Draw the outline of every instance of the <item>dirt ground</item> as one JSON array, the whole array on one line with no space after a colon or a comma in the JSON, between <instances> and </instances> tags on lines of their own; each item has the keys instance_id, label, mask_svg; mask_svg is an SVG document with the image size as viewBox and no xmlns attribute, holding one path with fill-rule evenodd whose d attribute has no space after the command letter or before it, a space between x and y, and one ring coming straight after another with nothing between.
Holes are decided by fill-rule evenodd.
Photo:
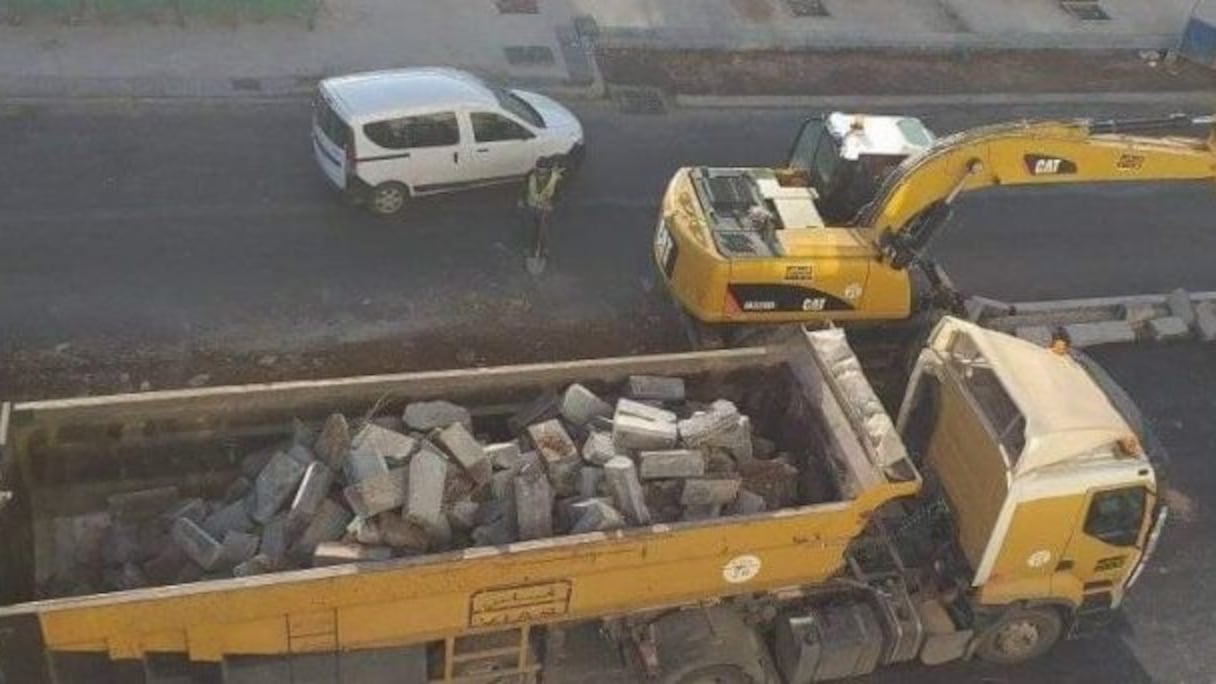
<instances>
[{"instance_id":1,"label":"dirt ground","mask_svg":"<svg viewBox=\"0 0 1216 684\"><path fill-rule=\"evenodd\" d=\"M605 80L610 84L660 87L670 93L697 95L937 95L966 93L1191 91L1216 88L1216 72L1186 63L1151 66L1137 52L1096 50L978 51L926 52L855 50L807 51L778 51L646 50L601 46L597 55Z\"/></svg>"}]
</instances>

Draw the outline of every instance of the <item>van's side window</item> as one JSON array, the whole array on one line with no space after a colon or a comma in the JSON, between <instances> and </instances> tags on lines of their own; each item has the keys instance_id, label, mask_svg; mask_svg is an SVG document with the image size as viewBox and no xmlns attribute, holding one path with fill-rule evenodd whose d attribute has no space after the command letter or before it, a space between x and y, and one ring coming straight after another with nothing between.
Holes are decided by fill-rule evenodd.
<instances>
[{"instance_id":1,"label":"van's side window","mask_svg":"<svg viewBox=\"0 0 1216 684\"><path fill-rule=\"evenodd\" d=\"M470 116L476 142L489 142L515 140L526 140L535 136L516 122L494 113L484 112L472 112Z\"/></svg>"},{"instance_id":2,"label":"van's side window","mask_svg":"<svg viewBox=\"0 0 1216 684\"><path fill-rule=\"evenodd\" d=\"M445 112L435 114L407 117L365 124L364 132L370 140L379 146L388 149L402 149L447 146L458 144L459 138L459 129L455 112Z\"/></svg>"}]
</instances>

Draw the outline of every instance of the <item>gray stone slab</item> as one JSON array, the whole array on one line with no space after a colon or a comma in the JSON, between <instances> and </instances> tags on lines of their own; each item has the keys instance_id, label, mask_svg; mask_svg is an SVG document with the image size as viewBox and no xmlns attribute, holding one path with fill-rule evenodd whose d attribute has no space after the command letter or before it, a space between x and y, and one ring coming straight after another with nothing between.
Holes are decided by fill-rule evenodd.
<instances>
[{"instance_id":1,"label":"gray stone slab","mask_svg":"<svg viewBox=\"0 0 1216 684\"><path fill-rule=\"evenodd\" d=\"M575 444L559 420L554 419L528 426L527 431L530 439L544 464L579 461L579 453Z\"/></svg>"},{"instance_id":2,"label":"gray stone slab","mask_svg":"<svg viewBox=\"0 0 1216 684\"><path fill-rule=\"evenodd\" d=\"M342 537L353 516L345 507L330 498L326 498L320 505L316 513L295 543L293 547L301 557L310 557L317 544L327 541L333 541Z\"/></svg>"},{"instance_id":3,"label":"gray stone slab","mask_svg":"<svg viewBox=\"0 0 1216 684\"><path fill-rule=\"evenodd\" d=\"M677 421L677 416L674 412L652 406L648 404L626 398L622 398L617 401L615 409L614 422L618 420L623 416L629 416L657 422L673 423Z\"/></svg>"},{"instance_id":4,"label":"gray stone slab","mask_svg":"<svg viewBox=\"0 0 1216 684\"><path fill-rule=\"evenodd\" d=\"M335 412L326 419L318 436L313 445L313 449L319 459L325 463L336 472L342 471L351 448L352 435L349 424L344 415Z\"/></svg>"},{"instance_id":5,"label":"gray stone slab","mask_svg":"<svg viewBox=\"0 0 1216 684\"><path fill-rule=\"evenodd\" d=\"M468 531L476 527L477 521L477 513L480 507L478 503L469 499L464 499L451 503L446 510L449 523L454 530L459 531Z\"/></svg>"},{"instance_id":6,"label":"gray stone slab","mask_svg":"<svg viewBox=\"0 0 1216 684\"><path fill-rule=\"evenodd\" d=\"M223 503L231 503L246 498L253 489L254 484L253 480L244 476L240 476L229 484L222 496Z\"/></svg>"},{"instance_id":7,"label":"gray stone slab","mask_svg":"<svg viewBox=\"0 0 1216 684\"><path fill-rule=\"evenodd\" d=\"M675 377L644 375L637 375L628 377L627 392L630 398L638 400L655 400L667 402L681 402L685 400L685 383L683 378Z\"/></svg>"},{"instance_id":8,"label":"gray stone slab","mask_svg":"<svg viewBox=\"0 0 1216 684\"><path fill-rule=\"evenodd\" d=\"M404 465L420 446L419 441L413 437L372 424L363 427L352 440L352 447L346 470L348 482L353 483L363 479L378 476L390 468Z\"/></svg>"},{"instance_id":9,"label":"gray stone slab","mask_svg":"<svg viewBox=\"0 0 1216 684\"><path fill-rule=\"evenodd\" d=\"M313 567L323 567L358 562L382 561L390 559L392 555L391 548L384 546L371 546L355 543L335 541L319 543L313 553Z\"/></svg>"},{"instance_id":10,"label":"gray stone slab","mask_svg":"<svg viewBox=\"0 0 1216 684\"><path fill-rule=\"evenodd\" d=\"M706 459L704 453L698 450L676 449L677 450L644 451L639 454L639 476L644 480L670 478L678 478L699 477L705 474L706 468Z\"/></svg>"},{"instance_id":11,"label":"gray stone slab","mask_svg":"<svg viewBox=\"0 0 1216 684\"><path fill-rule=\"evenodd\" d=\"M1196 307L1196 319L1195 326L1197 334L1201 340L1207 342L1216 341L1216 302L1205 302Z\"/></svg>"},{"instance_id":12,"label":"gray stone slab","mask_svg":"<svg viewBox=\"0 0 1216 684\"><path fill-rule=\"evenodd\" d=\"M514 494L518 536L522 540L546 538L553 535L553 489L543 469L535 467L524 468L514 479Z\"/></svg>"},{"instance_id":13,"label":"gray stone slab","mask_svg":"<svg viewBox=\"0 0 1216 684\"><path fill-rule=\"evenodd\" d=\"M1131 325L1125 321L1106 321L1087 323L1080 323L1065 325L1064 330L1072 346L1082 348L1105 344L1134 342L1136 338L1135 332Z\"/></svg>"},{"instance_id":14,"label":"gray stone slab","mask_svg":"<svg viewBox=\"0 0 1216 684\"><path fill-rule=\"evenodd\" d=\"M607 531L623 528L626 524L625 517L614 507L600 499L593 499L577 503L572 506L572 512L577 516L576 520L570 530L570 534L580 534Z\"/></svg>"},{"instance_id":15,"label":"gray stone slab","mask_svg":"<svg viewBox=\"0 0 1216 684\"><path fill-rule=\"evenodd\" d=\"M657 421L618 412L614 420L612 439L616 449L651 450L669 449L677 445L678 433L676 422Z\"/></svg>"},{"instance_id":16,"label":"gray stone slab","mask_svg":"<svg viewBox=\"0 0 1216 684\"><path fill-rule=\"evenodd\" d=\"M370 545L379 545L383 544L383 537L378 520L375 518L367 518L356 516L347 526L347 536L352 537L359 543Z\"/></svg>"},{"instance_id":17,"label":"gray stone slab","mask_svg":"<svg viewBox=\"0 0 1216 684\"><path fill-rule=\"evenodd\" d=\"M1018 326L1014 332L1017 337L1041 347L1050 347L1052 343L1053 337L1052 330L1048 326L1042 325Z\"/></svg>"},{"instance_id":18,"label":"gray stone slab","mask_svg":"<svg viewBox=\"0 0 1216 684\"><path fill-rule=\"evenodd\" d=\"M415 521L407 519L396 513L385 513L377 518L383 543L395 549L402 549L418 553L425 552L431 544L431 539L426 526Z\"/></svg>"},{"instance_id":19,"label":"gray stone slab","mask_svg":"<svg viewBox=\"0 0 1216 684\"><path fill-rule=\"evenodd\" d=\"M1171 315L1180 318L1188 328L1194 325L1196 320L1196 310L1188 292L1184 289L1179 288L1171 292L1167 297L1166 303Z\"/></svg>"},{"instance_id":20,"label":"gray stone slab","mask_svg":"<svg viewBox=\"0 0 1216 684\"><path fill-rule=\"evenodd\" d=\"M762 512L768 509L765 500L765 498L746 489L740 488L734 500L727 507L725 511L726 515L748 515Z\"/></svg>"},{"instance_id":21,"label":"gray stone slab","mask_svg":"<svg viewBox=\"0 0 1216 684\"><path fill-rule=\"evenodd\" d=\"M392 469L384 473L347 486L343 491L343 496L347 503L357 516L369 518L378 514L404 505L407 497L407 467Z\"/></svg>"},{"instance_id":22,"label":"gray stone slab","mask_svg":"<svg viewBox=\"0 0 1216 684\"><path fill-rule=\"evenodd\" d=\"M522 452L518 442L513 440L508 442L490 444L484 447L485 453L494 468L502 470L511 470L519 467L522 459Z\"/></svg>"},{"instance_id":23,"label":"gray stone slab","mask_svg":"<svg viewBox=\"0 0 1216 684\"><path fill-rule=\"evenodd\" d=\"M207 532L218 539L222 539L225 534L230 531L247 532L254 528L254 522L249 515L247 503L243 501L236 501L219 508L204 519L201 525Z\"/></svg>"},{"instance_id":24,"label":"gray stone slab","mask_svg":"<svg viewBox=\"0 0 1216 684\"><path fill-rule=\"evenodd\" d=\"M740 415L734 404L725 400L719 400L714 402L709 411L695 414L691 417L678 422L680 440L687 446L693 447L714 446L726 446L725 441L734 442L733 436L738 427Z\"/></svg>"},{"instance_id":25,"label":"gray stone slab","mask_svg":"<svg viewBox=\"0 0 1216 684\"><path fill-rule=\"evenodd\" d=\"M242 532L227 532L221 542L221 556L217 564L227 567L233 567L250 559L257 553L260 542L260 537L256 535Z\"/></svg>"},{"instance_id":26,"label":"gray stone slab","mask_svg":"<svg viewBox=\"0 0 1216 684\"><path fill-rule=\"evenodd\" d=\"M1164 313L1164 308L1150 303L1140 302L1138 303L1127 303L1122 306L1123 318L1125 321L1134 326L1138 326L1160 316Z\"/></svg>"},{"instance_id":27,"label":"gray stone slab","mask_svg":"<svg viewBox=\"0 0 1216 684\"><path fill-rule=\"evenodd\" d=\"M593 431L589 433L581 451L583 460L589 464L601 466L618 454L611 432Z\"/></svg>"},{"instance_id":28,"label":"gray stone slab","mask_svg":"<svg viewBox=\"0 0 1216 684\"><path fill-rule=\"evenodd\" d=\"M633 461L627 457L617 456L604 465L605 476L618 508L632 525L648 525L652 522L650 512L646 504L643 490Z\"/></svg>"},{"instance_id":29,"label":"gray stone slab","mask_svg":"<svg viewBox=\"0 0 1216 684\"><path fill-rule=\"evenodd\" d=\"M537 423L552 419L560 415L560 405L561 399L556 392L551 390L546 390L520 409L508 419L508 427L513 434L523 434L528 426Z\"/></svg>"},{"instance_id":30,"label":"gray stone slab","mask_svg":"<svg viewBox=\"0 0 1216 684\"><path fill-rule=\"evenodd\" d=\"M578 495L584 498L591 498L599 495L604 482L604 472L602 468L586 465L579 470L579 478Z\"/></svg>"},{"instance_id":31,"label":"gray stone slab","mask_svg":"<svg viewBox=\"0 0 1216 684\"><path fill-rule=\"evenodd\" d=\"M448 401L443 400L413 402L407 405L403 414L403 421L408 428L425 433L435 429L446 428L454 424L461 424L469 433L473 430L471 414L467 409Z\"/></svg>"},{"instance_id":32,"label":"gray stone slab","mask_svg":"<svg viewBox=\"0 0 1216 684\"><path fill-rule=\"evenodd\" d=\"M288 450L275 453L256 478L252 493L252 505L248 506L251 518L259 523L266 523L291 498L296 488L303 477L308 465L314 460L310 450L300 445L295 445Z\"/></svg>"},{"instance_id":33,"label":"gray stone slab","mask_svg":"<svg viewBox=\"0 0 1216 684\"><path fill-rule=\"evenodd\" d=\"M324 463L318 460L309 464L289 508L289 515L297 519L309 519L316 511L321 502L328 494L334 479L335 472Z\"/></svg>"},{"instance_id":34,"label":"gray stone slab","mask_svg":"<svg viewBox=\"0 0 1216 684\"><path fill-rule=\"evenodd\" d=\"M732 503L739 492L741 481L737 478L719 478L707 479L691 479L685 480L683 489L681 494L680 503L685 506L708 505L726 505Z\"/></svg>"},{"instance_id":35,"label":"gray stone slab","mask_svg":"<svg viewBox=\"0 0 1216 684\"><path fill-rule=\"evenodd\" d=\"M259 549L259 553L270 558L277 568L285 559L291 543L291 538L287 515L281 514L268 521L263 527Z\"/></svg>"},{"instance_id":36,"label":"gray stone slab","mask_svg":"<svg viewBox=\"0 0 1216 684\"><path fill-rule=\"evenodd\" d=\"M1190 328L1181 318L1174 316L1151 319L1148 323L1148 330L1153 339L1157 341L1170 341L1186 339L1190 337Z\"/></svg>"},{"instance_id":37,"label":"gray stone slab","mask_svg":"<svg viewBox=\"0 0 1216 684\"><path fill-rule=\"evenodd\" d=\"M492 472L492 465L483 447L461 423L454 423L440 431L434 436L435 442L449 454L465 473L470 478L479 486L486 484L490 479Z\"/></svg>"},{"instance_id":38,"label":"gray stone slab","mask_svg":"<svg viewBox=\"0 0 1216 684\"><path fill-rule=\"evenodd\" d=\"M171 535L173 540L195 564L205 569L211 569L220 560L223 549L219 541L206 532L203 528L187 518L179 518L172 524Z\"/></svg>"},{"instance_id":39,"label":"gray stone slab","mask_svg":"<svg viewBox=\"0 0 1216 684\"><path fill-rule=\"evenodd\" d=\"M276 567L275 561L268 556L259 553L234 567L233 572L233 577L246 577L269 573L274 571Z\"/></svg>"},{"instance_id":40,"label":"gray stone slab","mask_svg":"<svg viewBox=\"0 0 1216 684\"><path fill-rule=\"evenodd\" d=\"M606 417L613 415L613 407L583 385L576 383L569 386L563 394L559 409L561 416L575 426L585 426L594 418L600 416Z\"/></svg>"},{"instance_id":41,"label":"gray stone slab","mask_svg":"<svg viewBox=\"0 0 1216 684\"><path fill-rule=\"evenodd\" d=\"M423 448L412 458L408 470L405 514L407 518L425 527L435 525L442 512L444 490L447 474L447 462L443 456L427 448Z\"/></svg>"},{"instance_id":42,"label":"gray stone slab","mask_svg":"<svg viewBox=\"0 0 1216 684\"><path fill-rule=\"evenodd\" d=\"M170 524L178 518L187 518L192 520L197 523L202 523L208 514L207 506L204 501L200 498L195 497L181 501L176 505L166 510L161 516L163 521Z\"/></svg>"}]
</instances>

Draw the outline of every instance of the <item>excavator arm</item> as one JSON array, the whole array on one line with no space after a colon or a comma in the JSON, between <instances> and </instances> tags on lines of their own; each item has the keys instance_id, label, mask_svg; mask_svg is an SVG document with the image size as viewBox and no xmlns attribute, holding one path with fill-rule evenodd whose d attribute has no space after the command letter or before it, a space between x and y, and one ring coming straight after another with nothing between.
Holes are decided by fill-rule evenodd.
<instances>
[{"instance_id":1,"label":"excavator arm","mask_svg":"<svg viewBox=\"0 0 1216 684\"><path fill-rule=\"evenodd\" d=\"M873 228L884 260L899 269L919 259L935 233L949 218L952 203L959 194L976 189L1003 185L1216 179L1216 118L1175 115L1163 118L1120 121L1053 121L1009 123L974 129L941 139L925 152L905 160L885 181L874 201L861 211L855 225ZM1142 133L1198 125L1210 126L1208 138L1154 137Z\"/></svg>"}]
</instances>

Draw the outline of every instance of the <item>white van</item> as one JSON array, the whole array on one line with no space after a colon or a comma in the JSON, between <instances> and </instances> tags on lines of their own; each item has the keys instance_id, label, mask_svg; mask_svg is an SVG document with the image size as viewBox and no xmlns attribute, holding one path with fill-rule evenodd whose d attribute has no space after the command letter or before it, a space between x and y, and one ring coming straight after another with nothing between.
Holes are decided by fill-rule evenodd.
<instances>
[{"instance_id":1,"label":"white van","mask_svg":"<svg viewBox=\"0 0 1216 684\"><path fill-rule=\"evenodd\" d=\"M399 212L412 197L521 180L541 157L564 156L574 165L582 158L584 139L581 124L569 110L550 98L535 93L497 87L460 70L441 68L413 68L356 74L321 80L314 103L313 144L316 158L327 178L352 200L366 203L373 212L386 215Z\"/></svg>"}]
</instances>

